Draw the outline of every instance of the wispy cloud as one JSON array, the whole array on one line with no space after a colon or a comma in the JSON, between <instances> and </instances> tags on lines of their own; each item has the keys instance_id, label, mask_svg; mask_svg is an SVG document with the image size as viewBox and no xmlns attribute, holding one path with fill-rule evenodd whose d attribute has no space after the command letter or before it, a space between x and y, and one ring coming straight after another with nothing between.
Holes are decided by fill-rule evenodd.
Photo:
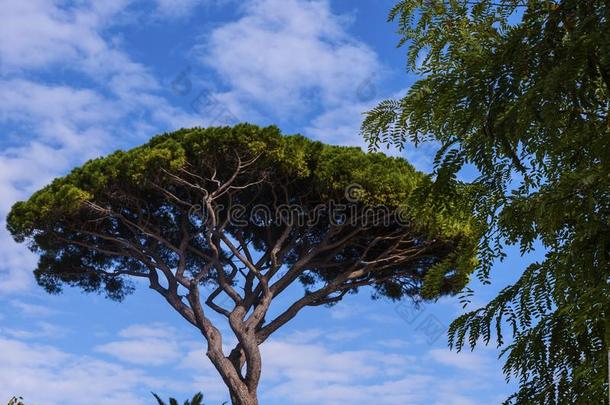
<instances>
[{"instance_id":1,"label":"wispy cloud","mask_svg":"<svg viewBox=\"0 0 610 405\"><path fill-rule=\"evenodd\" d=\"M67 64L73 62L82 68L84 61L91 61L95 56L107 51L107 45L99 31L115 20L116 14L128 5L129 0L114 0L62 7L59 2L48 0L14 1L10 0L1 0L0 5L2 12L0 19L0 68L5 72L31 68L47 67L53 64Z\"/></svg>"},{"instance_id":2,"label":"wispy cloud","mask_svg":"<svg viewBox=\"0 0 610 405\"><path fill-rule=\"evenodd\" d=\"M67 328L48 322L37 321L29 325L29 329L8 327L0 328L0 332L13 338L20 339L58 339L66 336L71 332Z\"/></svg>"},{"instance_id":3,"label":"wispy cloud","mask_svg":"<svg viewBox=\"0 0 610 405\"><path fill-rule=\"evenodd\" d=\"M321 106L328 107L337 106L357 99L359 83L364 81L382 68L374 51L364 43L348 34L349 17L333 14L328 1L282 0L256 0L243 3L241 19L216 27L196 50L200 60L218 73L229 89L219 95L237 111L244 110L243 104L254 107L261 116L274 117L289 114L304 114Z\"/></svg>"},{"instance_id":4,"label":"wispy cloud","mask_svg":"<svg viewBox=\"0 0 610 405\"><path fill-rule=\"evenodd\" d=\"M264 375L263 398L282 400L289 403L334 405L345 403L361 404L372 403L388 405L461 404L482 403L468 398L495 398L494 384L501 384L501 375L489 371L490 358L480 356L476 359L466 356L467 367L459 365L460 354L450 353L458 359L455 363L450 356L441 351L433 350L421 357L404 353L404 346L397 347L371 342L371 349L347 350L332 349L319 340L306 343L296 343L281 339L274 339L262 345L266 367ZM440 375L435 371L435 361L445 366L449 362L452 369ZM485 385L478 382L484 377L488 380Z\"/></svg>"},{"instance_id":5,"label":"wispy cloud","mask_svg":"<svg viewBox=\"0 0 610 405\"><path fill-rule=\"evenodd\" d=\"M47 306L25 302L20 300L15 299L10 301L11 306L12 306L18 310L24 315L34 317L47 317L58 313L58 311L54 309Z\"/></svg>"},{"instance_id":6,"label":"wispy cloud","mask_svg":"<svg viewBox=\"0 0 610 405\"><path fill-rule=\"evenodd\" d=\"M315 330L290 332L271 339L261 346L265 364L260 394L262 403L278 401L285 403L334 405L344 403L373 403L385 405L472 404L481 403L468 398L489 398L492 403L497 397L497 387L502 381L500 374L490 369L493 353L460 355L435 348L418 357L406 351L403 342L370 340L366 348L338 348L335 342L324 335L334 331L319 333ZM184 340L176 329L163 323L146 325L135 324L118 332L119 339L95 347L95 351L111 355L116 362L95 359L66 352L52 346L31 344L0 336L0 351L9 353L0 368L0 391L25 393L33 403L39 401L40 392L45 394L45 403L55 404L74 395L101 395L101 383L117 404L119 398L129 404L139 404L136 385L153 386L156 391L168 387L185 395L203 389L209 400L226 400L226 389L206 356L203 342ZM133 365L140 367L163 366L163 374L179 375L186 370L187 377L174 384L151 376ZM3 335L30 340L31 336L9 335L5 330ZM25 377L11 380L9 371ZM446 368L444 373L438 373L438 366Z\"/></svg>"},{"instance_id":7,"label":"wispy cloud","mask_svg":"<svg viewBox=\"0 0 610 405\"><path fill-rule=\"evenodd\" d=\"M142 365L157 366L170 363L175 362L181 357L180 345L174 330L166 325L162 324L154 324L150 325L134 325L126 329L122 330L119 334L123 339L96 346L94 350L98 352L110 355L124 362Z\"/></svg>"},{"instance_id":8,"label":"wispy cloud","mask_svg":"<svg viewBox=\"0 0 610 405\"><path fill-rule=\"evenodd\" d=\"M0 336L0 350L2 357L0 364L0 392L4 395L22 395L30 403L54 405L81 405L83 401L103 405L123 404L128 405L141 405L151 403L142 397L142 389L160 389L172 385L166 381L151 377L141 370L125 367L118 364L69 353L48 345L32 344L9 338Z\"/></svg>"}]
</instances>

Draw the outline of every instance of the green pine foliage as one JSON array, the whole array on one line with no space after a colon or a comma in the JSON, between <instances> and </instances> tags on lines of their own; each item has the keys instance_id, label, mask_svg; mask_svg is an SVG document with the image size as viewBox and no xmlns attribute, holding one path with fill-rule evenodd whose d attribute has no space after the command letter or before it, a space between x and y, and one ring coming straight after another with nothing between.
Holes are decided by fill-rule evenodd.
<instances>
[{"instance_id":1,"label":"green pine foliage","mask_svg":"<svg viewBox=\"0 0 610 405\"><path fill-rule=\"evenodd\" d=\"M492 259L504 256L502 242L517 243L525 254L539 241L548 252L543 260L524 269L521 278L484 307L461 316L450 327L450 344L459 350L495 340L504 352L506 377L518 380L520 389L506 401L512 404L598 404L607 402L607 351L610 347L610 120L608 116L610 85L610 2L603 0L565 0L549 1L519 0L402 0L392 10L389 19L398 23L401 44L407 47L408 68L421 76L402 99L384 101L366 115L362 131L373 147L435 141L441 143L435 162L437 201L452 190L452 182L464 165L474 165L480 174L472 186L477 218L490 224L479 248L479 277L487 283Z\"/></svg>"}]
</instances>

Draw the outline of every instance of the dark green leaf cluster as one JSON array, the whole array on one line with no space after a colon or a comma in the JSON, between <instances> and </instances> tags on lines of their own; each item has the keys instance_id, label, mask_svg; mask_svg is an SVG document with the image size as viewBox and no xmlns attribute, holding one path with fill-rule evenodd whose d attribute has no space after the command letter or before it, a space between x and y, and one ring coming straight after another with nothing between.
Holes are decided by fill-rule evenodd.
<instances>
[{"instance_id":1,"label":"dark green leaf cluster","mask_svg":"<svg viewBox=\"0 0 610 405\"><path fill-rule=\"evenodd\" d=\"M400 0L389 17L398 21L402 44L407 46L409 68L422 76L401 100L387 100L368 113L362 131L374 148L385 142L405 147L408 142L437 141L441 143L436 159L436 178L439 200L463 166L474 165L480 174L474 185L477 218L490 224L480 246L480 279L487 281L492 260L503 257L502 242L517 243L525 253L539 240L548 253L543 261L529 266L516 284L504 290L489 305L456 319L450 331L452 343L460 350L465 343L474 347L480 339L488 343L495 332L498 344L505 345L501 328L508 325L513 337L505 347L507 376L516 376L521 388L508 402L523 404L597 404L607 401L607 371L606 351L610 346L610 292L608 286L610 271L610 121L608 116L610 85L610 2L602 0L525 1L521 0Z\"/></svg>"}]
</instances>

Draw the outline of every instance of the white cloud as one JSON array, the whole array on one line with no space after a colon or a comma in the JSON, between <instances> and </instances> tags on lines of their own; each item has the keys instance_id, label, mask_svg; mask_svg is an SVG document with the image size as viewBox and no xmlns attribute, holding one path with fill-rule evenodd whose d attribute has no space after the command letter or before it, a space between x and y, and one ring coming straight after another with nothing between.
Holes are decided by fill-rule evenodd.
<instances>
[{"instance_id":1,"label":"white cloud","mask_svg":"<svg viewBox=\"0 0 610 405\"><path fill-rule=\"evenodd\" d=\"M68 119L76 125L89 125L98 123L109 116L119 114L120 110L106 99L91 89L80 89L59 85L55 86L45 85L21 79L0 81L0 86L4 90L0 95L0 101L2 105L0 112L0 119L8 121L28 121L33 122L40 120L64 121Z\"/></svg>"},{"instance_id":2,"label":"white cloud","mask_svg":"<svg viewBox=\"0 0 610 405\"><path fill-rule=\"evenodd\" d=\"M467 351L459 352L452 351L448 349L432 349L429 354L432 359L440 364L467 371L483 372L492 369L491 356L484 356L480 351L476 353ZM485 350L483 345L481 350Z\"/></svg>"},{"instance_id":3,"label":"white cloud","mask_svg":"<svg viewBox=\"0 0 610 405\"><path fill-rule=\"evenodd\" d=\"M16 339L56 339L65 337L70 331L66 328L47 322L39 321L30 326L30 329L13 328L10 327L0 328L0 331L6 335ZM31 326L35 326L35 329L32 329Z\"/></svg>"},{"instance_id":4,"label":"white cloud","mask_svg":"<svg viewBox=\"0 0 610 405\"><path fill-rule=\"evenodd\" d=\"M288 343L277 339L266 342L262 347L263 355L266 360L267 367L266 378L271 380L292 379L297 379L311 385L315 385L331 383L345 383L365 380L380 375L376 374L393 359L389 356L380 356L378 352L372 351L332 351L320 344L304 344Z\"/></svg>"},{"instance_id":5,"label":"white cloud","mask_svg":"<svg viewBox=\"0 0 610 405\"><path fill-rule=\"evenodd\" d=\"M31 285L33 277L28 270L34 269L36 262L36 258L23 246L15 246L15 242L10 237L6 231L0 231L0 254L2 254L4 263L0 267L0 294L7 294L28 289ZM4 222L0 220L0 227L4 228Z\"/></svg>"},{"instance_id":6,"label":"white cloud","mask_svg":"<svg viewBox=\"0 0 610 405\"><path fill-rule=\"evenodd\" d=\"M380 100L377 99L373 101L346 103L326 110L314 118L305 130L307 135L328 143L350 146L357 146L366 152L368 145L364 139L360 134L360 129L361 123L364 117L363 112L367 111L374 107ZM397 154L393 148L391 151L382 151L388 154Z\"/></svg>"},{"instance_id":7,"label":"white cloud","mask_svg":"<svg viewBox=\"0 0 610 405\"><path fill-rule=\"evenodd\" d=\"M415 359L411 356L372 350L339 350L331 349L322 342L325 338L310 330L292 333L285 337L272 339L263 344L262 351L264 366L259 396L262 403L277 401L284 403L325 405L345 403L362 404L368 403L389 404L412 404L403 400L407 398L414 398L420 394L406 394L400 391L406 383L401 376L409 370ZM195 374L193 387L205 387L206 397L215 400L222 400L226 395L226 389L205 354L203 348L188 351L180 366L191 369ZM432 376L408 375L409 384L416 385L433 380ZM380 380L388 380L390 383L381 383Z\"/></svg>"},{"instance_id":8,"label":"white cloud","mask_svg":"<svg viewBox=\"0 0 610 405\"><path fill-rule=\"evenodd\" d=\"M296 404L310 404L335 405L346 403L396 405L452 404L461 405L483 403L491 403L497 399L497 387L503 383L499 372L495 373L486 367L490 359L481 357L476 360L471 357L466 360L469 365L458 367L456 363L449 364L457 367L446 373L439 372L439 368L432 368L429 357L444 364L449 357L442 351L432 350L426 355L417 357L403 352L404 346L400 346L401 353L382 349L387 345L370 342L370 349L360 350L341 350L331 349L321 342L295 343L285 339L273 339L263 344L262 348L265 365L261 398L279 400ZM486 383L479 382L485 377Z\"/></svg>"},{"instance_id":9,"label":"white cloud","mask_svg":"<svg viewBox=\"0 0 610 405\"><path fill-rule=\"evenodd\" d=\"M180 345L175 335L175 331L164 324L156 324L152 325L133 325L119 332L119 336L123 337L124 339L96 346L95 351L113 356L125 362L142 365L157 366L175 362L181 357Z\"/></svg>"},{"instance_id":10,"label":"white cloud","mask_svg":"<svg viewBox=\"0 0 610 405\"><path fill-rule=\"evenodd\" d=\"M0 69L7 70L41 67L54 63L64 64L90 58L106 50L106 45L97 30L112 22L118 12L127 6L128 0L114 0L102 2L95 2L87 6L82 5L61 7L57 2L50 0L33 0L25 1L1 0L0 5L2 12L0 19Z\"/></svg>"},{"instance_id":11,"label":"white cloud","mask_svg":"<svg viewBox=\"0 0 610 405\"><path fill-rule=\"evenodd\" d=\"M10 300L11 307L12 306L19 310L23 315L35 317L44 317L59 313L58 311L50 307L21 301L22 300Z\"/></svg>"},{"instance_id":12,"label":"white cloud","mask_svg":"<svg viewBox=\"0 0 610 405\"><path fill-rule=\"evenodd\" d=\"M499 371L490 369L492 352L488 351L463 357L442 349L432 349L420 356L405 352L403 342L391 341L369 341L364 349L337 348L335 343L318 329L297 331L271 339L262 345L264 367L259 396L262 403L276 402L301 404L337 405L342 403L393 405L429 405L492 403L498 400L502 378ZM6 353L0 365L0 392L19 393L33 403L72 404L71 399L91 395L101 404L140 404L143 385L159 391L165 391L169 388L186 395L203 390L208 401L224 401L227 397L227 390L205 353L204 341L186 340L177 330L162 323L148 325L138 324L126 328L117 333L122 339L95 347L95 351L110 354L120 361L148 367L163 366L162 375L189 375L172 383L151 376L142 369L133 368L90 357L68 353L47 345L38 345L0 336L0 352ZM226 335L227 352L233 341ZM29 339L34 336L12 335L20 339ZM44 402L40 398L44 394Z\"/></svg>"},{"instance_id":13,"label":"white cloud","mask_svg":"<svg viewBox=\"0 0 610 405\"><path fill-rule=\"evenodd\" d=\"M374 51L348 34L346 27L349 22L346 17L333 14L328 1L282 0L255 0L247 3L243 8L243 16L238 20L215 28L198 49L201 60L217 71L230 87L229 91L219 96L234 109L240 109L232 104L242 105L255 102L269 113L280 114L310 111L315 105L334 106L358 99L359 84L365 81L381 68Z\"/></svg>"},{"instance_id":14,"label":"white cloud","mask_svg":"<svg viewBox=\"0 0 610 405\"><path fill-rule=\"evenodd\" d=\"M350 16L334 14L327 0L252 0L244 4L241 19L216 27L195 50L201 61L217 72L226 84L228 90L215 92L214 97L240 121L246 120L263 124L274 123L293 123L293 117L310 117L303 131L305 135L329 143L361 147L364 151L369 147L360 134L360 126L366 112L384 98L378 87L387 70L372 48L349 34ZM433 149L425 147L402 152L393 147L381 151L390 155L405 155L419 170L430 171ZM388 96L396 97L405 91Z\"/></svg>"},{"instance_id":15,"label":"white cloud","mask_svg":"<svg viewBox=\"0 0 610 405\"><path fill-rule=\"evenodd\" d=\"M134 324L120 331L119 336L130 339L147 338L172 339L176 337L176 332L174 328L164 323L154 323L149 325L141 324Z\"/></svg>"},{"instance_id":16,"label":"white cloud","mask_svg":"<svg viewBox=\"0 0 610 405\"><path fill-rule=\"evenodd\" d=\"M82 404L85 397L88 402L103 405L141 405L150 403L150 400L142 400L136 392L144 387L158 389L168 386L167 382L149 376L141 370L128 368L112 363L85 356L70 354L48 345L30 344L0 336L0 351L2 358L0 365L0 393L7 396L22 395L28 404L73 405Z\"/></svg>"},{"instance_id":17,"label":"white cloud","mask_svg":"<svg viewBox=\"0 0 610 405\"><path fill-rule=\"evenodd\" d=\"M169 363L178 359L180 355L175 342L169 342L164 340L147 338L147 339L117 341L97 346L95 349L98 352L108 354L126 362L135 364L157 366Z\"/></svg>"}]
</instances>

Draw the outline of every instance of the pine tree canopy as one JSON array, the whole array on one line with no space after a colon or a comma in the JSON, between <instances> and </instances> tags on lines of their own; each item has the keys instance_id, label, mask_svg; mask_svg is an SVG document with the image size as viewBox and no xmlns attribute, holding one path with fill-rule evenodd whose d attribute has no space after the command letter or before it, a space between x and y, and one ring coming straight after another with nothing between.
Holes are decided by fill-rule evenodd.
<instances>
[{"instance_id":1,"label":"pine tree canopy","mask_svg":"<svg viewBox=\"0 0 610 405\"><path fill-rule=\"evenodd\" d=\"M190 226L192 248L208 253L210 246L197 233L197 227L206 225L192 218L194 209L209 194L216 192L233 176L238 165L251 165L227 189L234 193L225 202L246 210L239 221L226 223L226 232L234 238L245 240L258 251L265 252L271 240L277 240L282 227L271 218L259 217L256 208L295 203L309 211L330 201L346 203L345 189L356 184L359 203L373 206L382 204L409 218L409 228L394 224L382 231L389 234L399 231L416 239L414 245L429 245L429 252L408 263L409 269L389 266L383 275L405 273L417 285L422 282L429 266L447 260L439 291L454 292L463 287L472 268L472 258L468 256L475 230L467 210L458 208L452 211L434 212L424 203L417 202L414 191L428 179L403 159L388 157L379 153L364 153L358 148L330 146L298 136L282 136L277 129L242 125L233 128L218 128L183 130L155 137L149 143L126 152L119 151L109 156L91 161L37 192L28 201L16 203L8 218L9 229L19 242L29 238L31 248L41 254L35 277L49 292L60 291L62 283L75 284L90 292L103 288L110 298L120 299L131 289L123 276L148 273L145 256L155 254L172 268L178 265L174 249L181 244L181 227ZM344 267L355 260L380 231L372 227L350 246L328 261ZM317 244L333 226L328 217L303 227L293 249ZM187 272L196 273L208 263L194 251L186 257ZM380 292L399 298L399 292L411 291L397 279L398 285L379 283ZM322 267L310 269L315 278L327 279L334 274L328 262ZM285 252L287 265L300 259L296 250ZM227 222L229 210L218 204L217 215ZM374 250L368 254L380 254Z\"/></svg>"},{"instance_id":2,"label":"pine tree canopy","mask_svg":"<svg viewBox=\"0 0 610 405\"><path fill-rule=\"evenodd\" d=\"M461 291L476 265L475 250L482 229L472 215L468 186L456 185L453 201L438 209L429 192L430 178L418 172L405 160L348 147L329 146L298 135L283 136L277 128L241 124L234 127L185 129L154 137L149 143L125 152L121 151L90 161L32 195L29 200L16 203L8 216L8 228L17 241L26 241L40 257L35 273L38 283L51 293L59 292L64 284L77 286L86 291L99 291L118 301L132 290L131 277L147 279L151 288L161 294L180 315L201 331L208 343L207 354L229 388L234 404L257 404L256 391L261 373L259 345L306 306L331 305L364 286L373 286L374 296L428 298ZM239 342L228 356L224 353L219 329L210 321L208 309L226 318ZM266 319L273 299L298 280L305 290L287 309L276 308L277 317Z\"/></svg>"},{"instance_id":3,"label":"pine tree canopy","mask_svg":"<svg viewBox=\"0 0 610 405\"><path fill-rule=\"evenodd\" d=\"M472 186L479 192L475 200L477 218L490 224L479 249L479 277L487 282L492 261L504 255L502 243L517 243L527 253L539 241L546 251L545 259L528 266L516 283L500 292L488 305L457 318L450 330L450 344L459 349L495 339L505 355L505 375L518 380L520 388L506 403L525 404L598 404L607 402L607 351L610 347L610 263L610 121L608 116L610 83L610 2L603 0L563 0L559 1L509 0L466 1L462 0L403 0L392 9L389 19L398 22L401 44L407 48L408 69L422 76L401 99L384 101L366 115L362 132L374 148L386 143L404 147L410 142L437 141L440 145L435 162L437 199L441 200L448 183L466 165L473 165L480 175ZM512 336L505 342L503 334L508 330Z\"/></svg>"}]
</instances>

